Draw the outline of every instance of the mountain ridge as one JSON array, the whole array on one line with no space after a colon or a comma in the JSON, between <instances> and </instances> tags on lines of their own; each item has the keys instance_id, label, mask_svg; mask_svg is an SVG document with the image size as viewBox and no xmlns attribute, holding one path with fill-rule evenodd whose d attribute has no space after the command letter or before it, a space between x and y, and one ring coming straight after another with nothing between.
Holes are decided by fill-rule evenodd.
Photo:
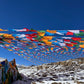
<instances>
[{"instance_id":1,"label":"mountain ridge","mask_svg":"<svg viewBox=\"0 0 84 84\"><path fill-rule=\"evenodd\" d=\"M22 66L18 67L19 73L20 73L26 76L27 78L26 80L30 81L30 80L32 81L31 84L52 84L54 83L53 82L57 82L61 81L60 82L60 84L62 84L62 81L66 82L65 81L69 83L63 83L66 84L84 84L84 74L83 76L84 72L84 58L78 58L76 59L72 59L60 62L45 64L44 64L37 66L27 66L29 67ZM55 84L59 84L59 83L55 83ZM23 81L25 79L24 77ZM76 82L76 83L74 82L75 80ZM26 81L25 84L27 84ZM52 82L50 81L54 81ZM78 82L80 83L77 83Z\"/></svg>"}]
</instances>

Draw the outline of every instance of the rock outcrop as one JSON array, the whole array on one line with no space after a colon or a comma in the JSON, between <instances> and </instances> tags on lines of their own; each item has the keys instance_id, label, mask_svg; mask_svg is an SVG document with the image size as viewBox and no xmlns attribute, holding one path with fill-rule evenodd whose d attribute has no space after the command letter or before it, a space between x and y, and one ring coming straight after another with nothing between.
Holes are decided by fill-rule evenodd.
<instances>
[{"instance_id":1,"label":"rock outcrop","mask_svg":"<svg viewBox=\"0 0 84 84\"><path fill-rule=\"evenodd\" d=\"M20 76L19 71L18 73L18 69L16 65L15 59L12 60L14 61L8 62L7 59L6 59L2 61L0 61L0 84L12 84L12 82L17 80Z\"/></svg>"}]
</instances>

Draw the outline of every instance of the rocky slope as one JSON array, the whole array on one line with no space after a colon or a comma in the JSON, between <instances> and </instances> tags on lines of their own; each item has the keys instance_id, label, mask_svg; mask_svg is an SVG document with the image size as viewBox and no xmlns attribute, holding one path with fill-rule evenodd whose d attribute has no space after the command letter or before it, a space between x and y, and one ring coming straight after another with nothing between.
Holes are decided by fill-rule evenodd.
<instances>
[{"instance_id":1,"label":"rocky slope","mask_svg":"<svg viewBox=\"0 0 84 84\"><path fill-rule=\"evenodd\" d=\"M21 82L24 82L26 84L63 84L61 83L66 84L84 84L84 58L79 58L77 59L73 59L65 61L54 63L45 64L38 66L32 66L28 67L24 66L20 66L18 65L19 72L22 74L23 78L21 81L20 80L14 83L17 84L18 84L19 81L20 83L20 84L24 84Z\"/></svg>"}]
</instances>

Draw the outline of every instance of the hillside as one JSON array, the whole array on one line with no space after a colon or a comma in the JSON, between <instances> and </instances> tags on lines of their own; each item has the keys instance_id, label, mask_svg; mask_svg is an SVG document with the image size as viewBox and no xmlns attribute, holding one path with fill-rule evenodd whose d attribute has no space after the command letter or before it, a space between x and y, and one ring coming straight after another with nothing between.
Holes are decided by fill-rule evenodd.
<instances>
[{"instance_id":1,"label":"hillside","mask_svg":"<svg viewBox=\"0 0 84 84\"><path fill-rule=\"evenodd\" d=\"M20 80L15 82L14 84L18 84L19 81L20 83L21 84L23 84L23 82L26 84L63 84L61 83L66 84L84 84L84 58L79 58L77 59L73 59L65 61L54 63L45 64L38 66L28 66L30 67L22 66L17 65L19 66L17 66L19 71L19 73L21 73L23 77L24 78L20 81Z\"/></svg>"}]
</instances>

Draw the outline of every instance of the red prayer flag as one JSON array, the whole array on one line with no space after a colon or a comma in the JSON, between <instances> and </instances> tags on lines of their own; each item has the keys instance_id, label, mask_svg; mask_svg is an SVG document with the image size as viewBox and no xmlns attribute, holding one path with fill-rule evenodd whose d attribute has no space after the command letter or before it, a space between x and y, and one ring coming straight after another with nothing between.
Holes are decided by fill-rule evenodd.
<instances>
[{"instance_id":1,"label":"red prayer flag","mask_svg":"<svg viewBox=\"0 0 84 84\"><path fill-rule=\"evenodd\" d=\"M66 35L73 35L73 32L67 32Z\"/></svg>"}]
</instances>

